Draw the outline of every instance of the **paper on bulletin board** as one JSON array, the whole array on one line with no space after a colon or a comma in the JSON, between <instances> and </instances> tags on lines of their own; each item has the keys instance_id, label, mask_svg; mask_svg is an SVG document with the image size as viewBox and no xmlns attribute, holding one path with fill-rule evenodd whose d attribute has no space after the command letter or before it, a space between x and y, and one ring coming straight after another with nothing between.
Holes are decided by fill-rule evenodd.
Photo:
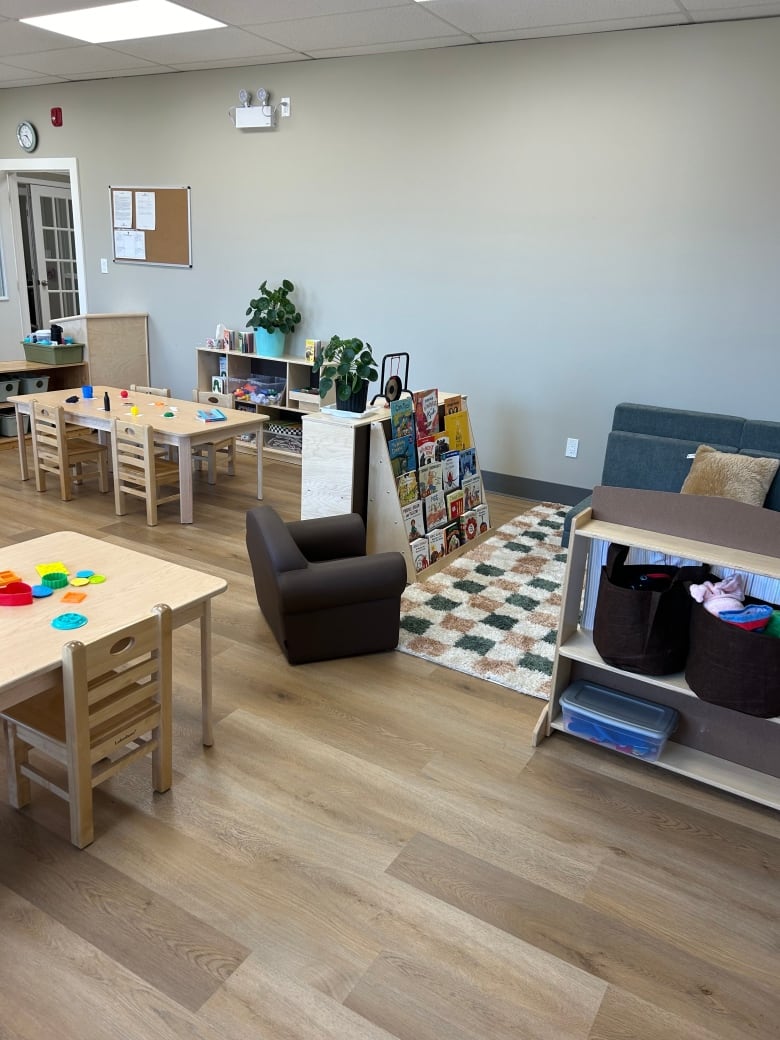
<instances>
[{"instance_id":1,"label":"paper on bulletin board","mask_svg":"<svg viewBox=\"0 0 780 1040\"><path fill-rule=\"evenodd\" d=\"M116 259L146 260L146 248L145 235L144 231L116 229L114 233L114 255Z\"/></svg>"},{"instance_id":2,"label":"paper on bulletin board","mask_svg":"<svg viewBox=\"0 0 780 1040\"><path fill-rule=\"evenodd\" d=\"M113 226L116 228L132 228L132 192L124 190L115 190L113 193Z\"/></svg>"},{"instance_id":3,"label":"paper on bulletin board","mask_svg":"<svg viewBox=\"0 0 780 1040\"><path fill-rule=\"evenodd\" d=\"M151 191L136 191L135 196L136 229L155 230L156 224L155 193Z\"/></svg>"}]
</instances>

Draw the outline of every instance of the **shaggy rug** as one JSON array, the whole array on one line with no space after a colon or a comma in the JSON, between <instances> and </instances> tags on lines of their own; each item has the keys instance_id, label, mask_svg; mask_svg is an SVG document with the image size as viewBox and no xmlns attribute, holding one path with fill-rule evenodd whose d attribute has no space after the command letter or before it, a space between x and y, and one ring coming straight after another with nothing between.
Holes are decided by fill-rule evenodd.
<instances>
[{"instance_id":1,"label":"shaggy rug","mask_svg":"<svg viewBox=\"0 0 780 1040\"><path fill-rule=\"evenodd\" d=\"M402 597L399 650L541 699L549 695L566 554L561 547L561 534L567 507L552 503L542 503L502 526L489 538L436 573L409 586Z\"/></svg>"}]
</instances>

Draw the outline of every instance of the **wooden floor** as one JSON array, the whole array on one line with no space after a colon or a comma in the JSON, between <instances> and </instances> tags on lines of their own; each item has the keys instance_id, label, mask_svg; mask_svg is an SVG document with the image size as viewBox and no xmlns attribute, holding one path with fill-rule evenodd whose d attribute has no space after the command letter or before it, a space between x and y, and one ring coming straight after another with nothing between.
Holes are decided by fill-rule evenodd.
<instances>
[{"instance_id":1,"label":"wooden floor","mask_svg":"<svg viewBox=\"0 0 780 1040\"><path fill-rule=\"evenodd\" d=\"M69 504L19 481L15 451L0 450L1 545L70 527L229 578L229 591L214 602L216 746L200 746L197 629L188 626L175 634L174 786L167 795L153 795L146 761L96 791L96 842L81 853L68 844L65 805L37 789L30 810L10 810L0 775L0 1034L1 1040L173 1040L680 1040L776 1040L779 1030L780 819L777 814L558 734L532 752L528 744L541 703L398 652L294 668L287 665L258 613L244 549L244 514L252 504L253 462L241 455L234 479L221 474L216 489L196 481L196 524L181 527L174 504L162 508L159 528L147 528L141 510L117 519L111 498L85 486ZM276 463L267 465L266 500L289 519L298 516L300 469ZM492 497L494 523L524 511L524 501Z\"/></svg>"}]
</instances>

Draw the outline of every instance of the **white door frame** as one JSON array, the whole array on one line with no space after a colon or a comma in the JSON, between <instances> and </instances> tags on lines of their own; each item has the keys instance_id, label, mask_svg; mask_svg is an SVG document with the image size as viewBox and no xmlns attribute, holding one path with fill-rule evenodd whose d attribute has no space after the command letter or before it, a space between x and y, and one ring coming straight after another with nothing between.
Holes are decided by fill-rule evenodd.
<instances>
[{"instance_id":1,"label":"white door frame","mask_svg":"<svg viewBox=\"0 0 780 1040\"><path fill-rule=\"evenodd\" d=\"M73 210L75 246L78 281L79 314L88 313L86 290L86 270L78 173L78 162L76 158L20 158L16 159L0 159L0 173L17 174L29 174L50 172L65 173L69 174ZM22 338L25 330L29 330L30 321L26 287L19 284L20 273L25 270L18 197L14 177L9 177L9 200L17 273L17 292L19 303L20 333Z\"/></svg>"}]
</instances>

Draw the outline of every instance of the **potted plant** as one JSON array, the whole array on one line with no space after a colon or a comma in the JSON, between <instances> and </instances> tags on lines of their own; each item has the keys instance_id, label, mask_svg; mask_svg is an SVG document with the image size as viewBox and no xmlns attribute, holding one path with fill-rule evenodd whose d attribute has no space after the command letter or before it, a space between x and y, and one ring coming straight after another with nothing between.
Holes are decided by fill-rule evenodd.
<instances>
[{"instance_id":1,"label":"potted plant","mask_svg":"<svg viewBox=\"0 0 780 1040\"><path fill-rule=\"evenodd\" d=\"M319 372L319 394L322 399L335 386L337 408L358 413L365 412L369 383L378 378L377 364L373 356L371 345L356 338L343 339L334 335L322 350L312 369Z\"/></svg>"},{"instance_id":2,"label":"potted plant","mask_svg":"<svg viewBox=\"0 0 780 1040\"><path fill-rule=\"evenodd\" d=\"M250 300L246 313L248 317L247 326L255 329L255 349L258 354L277 356L284 355L285 336L294 331L301 320L301 315L288 295L294 291L294 285L289 279L283 279L280 286L274 289L269 288L265 279L259 287L257 298Z\"/></svg>"}]
</instances>

